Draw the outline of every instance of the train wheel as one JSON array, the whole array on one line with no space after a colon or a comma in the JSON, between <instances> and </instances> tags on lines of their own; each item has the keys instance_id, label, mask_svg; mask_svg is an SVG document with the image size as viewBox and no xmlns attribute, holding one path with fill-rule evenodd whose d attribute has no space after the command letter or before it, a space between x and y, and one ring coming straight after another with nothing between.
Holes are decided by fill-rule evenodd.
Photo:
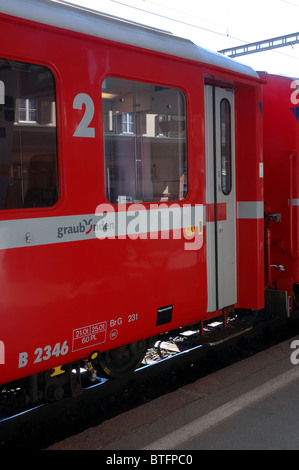
<instances>
[{"instance_id":1,"label":"train wheel","mask_svg":"<svg viewBox=\"0 0 299 470\"><path fill-rule=\"evenodd\" d=\"M104 352L98 356L97 361L100 367L105 374L110 377L123 377L127 375L136 369L139 365L144 357L147 349L147 345L145 339L128 345L122 346L118 348Z\"/></svg>"}]
</instances>

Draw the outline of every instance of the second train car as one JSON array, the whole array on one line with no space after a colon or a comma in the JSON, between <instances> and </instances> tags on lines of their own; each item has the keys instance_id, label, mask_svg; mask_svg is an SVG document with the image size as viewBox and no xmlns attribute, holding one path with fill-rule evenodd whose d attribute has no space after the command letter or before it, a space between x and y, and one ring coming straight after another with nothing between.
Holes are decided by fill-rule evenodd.
<instances>
[{"instance_id":1,"label":"second train car","mask_svg":"<svg viewBox=\"0 0 299 470\"><path fill-rule=\"evenodd\" d=\"M266 306L274 313L287 313L290 309L299 308L299 186L298 182L299 168L298 160L299 150L299 97L298 90L299 80L291 77L261 73L260 75L266 82L263 88L263 141L265 209L265 238Z\"/></svg>"}]
</instances>

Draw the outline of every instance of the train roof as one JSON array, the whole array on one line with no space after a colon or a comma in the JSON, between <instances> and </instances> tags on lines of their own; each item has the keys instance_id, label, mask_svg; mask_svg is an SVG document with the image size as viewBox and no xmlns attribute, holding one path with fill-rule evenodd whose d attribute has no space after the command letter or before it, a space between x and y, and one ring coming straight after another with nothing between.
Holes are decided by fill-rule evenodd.
<instances>
[{"instance_id":1,"label":"train roof","mask_svg":"<svg viewBox=\"0 0 299 470\"><path fill-rule=\"evenodd\" d=\"M75 5L67 3L62 0L0 0L0 12L6 14L56 27L126 44L140 47L146 49L217 66L241 74L259 79L258 74L251 68L226 57L218 53L210 51L196 45L189 40L175 36L170 33L111 16Z\"/></svg>"}]
</instances>

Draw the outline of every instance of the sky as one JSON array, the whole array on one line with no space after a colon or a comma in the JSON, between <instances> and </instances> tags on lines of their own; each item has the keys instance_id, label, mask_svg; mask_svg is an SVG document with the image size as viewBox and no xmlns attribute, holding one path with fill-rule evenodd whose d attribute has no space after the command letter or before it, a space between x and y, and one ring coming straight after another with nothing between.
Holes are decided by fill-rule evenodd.
<instances>
[{"instance_id":1,"label":"sky","mask_svg":"<svg viewBox=\"0 0 299 470\"><path fill-rule=\"evenodd\" d=\"M188 38L200 46L214 51L280 36L299 32L299 0L253 0L249 2L242 0L72 0L68 2L89 8L168 31L174 34ZM267 52L261 52L233 59L246 64L259 71L266 71L270 73L299 77L299 43L295 45L281 48Z\"/></svg>"}]
</instances>

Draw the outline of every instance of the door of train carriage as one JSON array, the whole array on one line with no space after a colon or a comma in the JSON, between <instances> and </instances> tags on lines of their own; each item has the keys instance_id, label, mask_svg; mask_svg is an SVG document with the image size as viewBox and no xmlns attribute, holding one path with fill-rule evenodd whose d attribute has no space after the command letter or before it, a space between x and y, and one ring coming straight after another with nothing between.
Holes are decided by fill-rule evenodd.
<instances>
[{"instance_id":1,"label":"door of train carriage","mask_svg":"<svg viewBox=\"0 0 299 470\"><path fill-rule=\"evenodd\" d=\"M207 278L208 302L207 311L211 312L235 304L237 299L236 260L236 198L235 175L235 135L234 94L233 90L207 85L205 91L206 175L206 219L207 249Z\"/></svg>"}]
</instances>

